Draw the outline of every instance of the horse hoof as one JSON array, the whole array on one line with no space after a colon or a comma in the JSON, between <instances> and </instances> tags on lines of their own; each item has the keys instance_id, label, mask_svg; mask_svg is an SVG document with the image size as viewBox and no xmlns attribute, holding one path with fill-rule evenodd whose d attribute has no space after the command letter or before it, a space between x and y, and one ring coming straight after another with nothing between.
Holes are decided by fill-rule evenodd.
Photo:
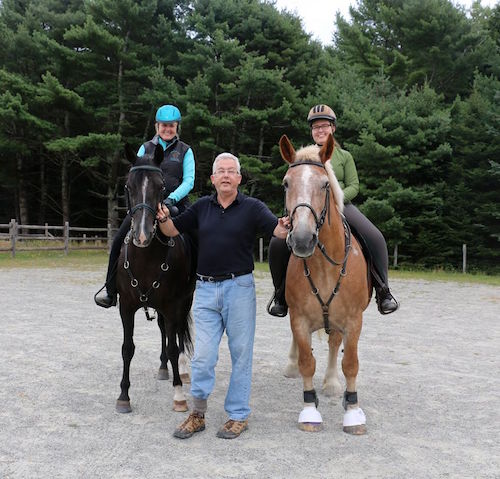
<instances>
[{"instance_id":1,"label":"horse hoof","mask_svg":"<svg viewBox=\"0 0 500 479\"><path fill-rule=\"evenodd\" d=\"M341 397L343 393L343 389L340 383L336 384L326 384L326 382L323 386L322 391L327 397Z\"/></svg>"},{"instance_id":2,"label":"horse hoof","mask_svg":"<svg viewBox=\"0 0 500 479\"><path fill-rule=\"evenodd\" d=\"M298 423L298 426L300 430L308 432L318 432L322 430L322 423Z\"/></svg>"},{"instance_id":3,"label":"horse hoof","mask_svg":"<svg viewBox=\"0 0 500 479\"><path fill-rule=\"evenodd\" d=\"M180 378L183 384L189 384L191 383L190 376L188 373L182 373L184 374L180 374Z\"/></svg>"},{"instance_id":4,"label":"horse hoof","mask_svg":"<svg viewBox=\"0 0 500 479\"><path fill-rule=\"evenodd\" d=\"M174 400L173 410L177 412L184 412L188 411L189 408L188 407L187 401L185 400L180 401Z\"/></svg>"},{"instance_id":5,"label":"horse hoof","mask_svg":"<svg viewBox=\"0 0 500 479\"><path fill-rule=\"evenodd\" d=\"M129 413L133 410L132 409L130 405L130 401L118 400L117 399L116 406L116 411L119 413Z\"/></svg>"},{"instance_id":6,"label":"horse hoof","mask_svg":"<svg viewBox=\"0 0 500 479\"><path fill-rule=\"evenodd\" d=\"M168 380L169 378L169 373L167 368L160 368L158 371L157 379L160 380Z\"/></svg>"},{"instance_id":7,"label":"horse hoof","mask_svg":"<svg viewBox=\"0 0 500 479\"><path fill-rule=\"evenodd\" d=\"M367 431L366 424L360 424L362 425L346 426L343 427L343 431L349 434L354 435L362 435L366 434Z\"/></svg>"},{"instance_id":8,"label":"horse hoof","mask_svg":"<svg viewBox=\"0 0 500 479\"><path fill-rule=\"evenodd\" d=\"M298 369L297 366L289 365L287 365L284 372L284 376L288 378L296 378L300 377L300 374Z\"/></svg>"}]
</instances>

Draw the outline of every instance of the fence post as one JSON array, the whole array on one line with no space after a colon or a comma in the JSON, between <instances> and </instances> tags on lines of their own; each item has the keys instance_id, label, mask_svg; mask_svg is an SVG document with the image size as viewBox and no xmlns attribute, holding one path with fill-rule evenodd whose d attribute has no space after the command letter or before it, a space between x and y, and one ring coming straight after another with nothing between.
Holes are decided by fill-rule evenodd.
<instances>
[{"instance_id":1,"label":"fence post","mask_svg":"<svg viewBox=\"0 0 500 479\"><path fill-rule=\"evenodd\" d=\"M11 244L11 255L13 258L15 257L16 249L17 227L16 221L15 219L11 219L9 227L10 238Z\"/></svg>"},{"instance_id":2,"label":"fence post","mask_svg":"<svg viewBox=\"0 0 500 479\"><path fill-rule=\"evenodd\" d=\"M65 255L69 254L68 253L69 245L69 223L67 220L64 225L64 247Z\"/></svg>"},{"instance_id":3,"label":"fence post","mask_svg":"<svg viewBox=\"0 0 500 479\"><path fill-rule=\"evenodd\" d=\"M259 260L262 264L263 261L263 237L259 238Z\"/></svg>"},{"instance_id":4,"label":"fence post","mask_svg":"<svg viewBox=\"0 0 500 479\"><path fill-rule=\"evenodd\" d=\"M45 223L45 237L48 237L49 235L48 227L48 223Z\"/></svg>"},{"instance_id":5,"label":"fence post","mask_svg":"<svg viewBox=\"0 0 500 479\"><path fill-rule=\"evenodd\" d=\"M464 274L466 273L467 261L467 246L468 245L464 244L462 246L462 269Z\"/></svg>"},{"instance_id":6,"label":"fence post","mask_svg":"<svg viewBox=\"0 0 500 479\"><path fill-rule=\"evenodd\" d=\"M108 253L110 253L113 239L111 224L109 221L107 224L107 241Z\"/></svg>"},{"instance_id":7,"label":"fence post","mask_svg":"<svg viewBox=\"0 0 500 479\"><path fill-rule=\"evenodd\" d=\"M398 260L398 244L396 243L394 247L393 263L393 267L396 268L397 268Z\"/></svg>"}]
</instances>

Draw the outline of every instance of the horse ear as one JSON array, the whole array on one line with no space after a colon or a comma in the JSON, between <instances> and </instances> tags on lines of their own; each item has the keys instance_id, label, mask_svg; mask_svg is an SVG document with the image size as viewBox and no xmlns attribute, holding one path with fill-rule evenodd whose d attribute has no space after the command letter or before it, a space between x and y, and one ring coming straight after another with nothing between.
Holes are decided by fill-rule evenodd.
<instances>
[{"instance_id":1,"label":"horse ear","mask_svg":"<svg viewBox=\"0 0 500 479\"><path fill-rule=\"evenodd\" d=\"M154 160L155 164L159 166L163 160L164 158L164 152L163 147L159 144L157 144L155 148L154 156Z\"/></svg>"},{"instance_id":2,"label":"horse ear","mask_svg":"<svg viewBox=\"0 0 500 479\"><path fill-rule=\"evenodd\" d=\"M135 164L137 157L136 152L131 145L127 142L126 144L125 142L125 154L127 159L131 164Z\"/></svg>"},{"instance_id":3,"label":"horse ear","mask_svg":"<svg viewBox=\"0 0 500 479\"><path fill-rule=\"evenodd\" d=\"M328 136L326 143L321 147L319 154L321 161L323 164L330 159L333 153L335 145L335 142L332 134L330 133Z\"/></svg>"},{"instance_id":4,"label":"horse ear","mask_svg":"<svg viewBox=\"0 0 500 479\"><path fill-rule=\"evenodd\" d=\"M283 135L280 139L279 143L281 155L285 162L292 163L295 159L295 149L286 135Z\"/></svg>"}]
</instances>

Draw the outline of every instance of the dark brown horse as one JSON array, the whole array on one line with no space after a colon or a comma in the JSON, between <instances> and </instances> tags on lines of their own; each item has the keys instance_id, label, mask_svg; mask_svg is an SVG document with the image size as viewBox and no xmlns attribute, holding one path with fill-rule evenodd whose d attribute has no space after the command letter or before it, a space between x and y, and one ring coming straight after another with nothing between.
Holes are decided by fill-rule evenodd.
<instances>
[{"instance_id":1,"label":"dark brown horse","mask_svg":"<svg viewBox=\"0 0 500 479\"><path fill-rule=\"evenodd\" d=\"M158 322L162 337L162 348L159 378L168 378L167 359L171 364L173 372L174 400L174 411L184 411L188 410L179 372L179 347L177 343L178 338L182 349L190 350L192 346L190 332L191 319L190 312L195 284L195 266L196 260L182 235L174 238L163 237L157 228L156 213L157 206L163 199L165 190L162 171L160 165L163 159L163 149L159 144L153 155L138 157L127 144L126 151L127 158L132 164L126 184L127 202L131 219L131 228L122 247L117 270L117 285L120 298L119 305L124 335L122 348L123 366L123 374L121 384L121 392L116 405L117 412L131 412L130 399L128 393L130 385L129 370L135 347L133 340L134 320L136 311L141 308L154 308L158 314Z\"/></svg>"},{"instance_id":2,"label":"dark brown horse","mask_svg":"<svg viewBox=\"0 0 500 479\"><path fill-rule=\"evenodd\" d=\"M293 340L291 355L296 354L299 370L303 379L304 407L299 417L299 428L308 431L321 430L322 418L317 408L318 400L313 384L313 377L315 373L315 359L312 353L311 342L311 332L324 328L329 336L330 356L325 384L330 379L329 388L338 388L339 384L336 369L336 361L340 343L344 342L344 352L342 368L346 381L346 389L344 393L344 431L353 434L363 434L366 430L366 418L358 403L356 380L358 372L358 361L357 346L362 326L362 314L369 304L371 293L367 278L367 265L360 246L353 236L342 214L343 206L343 194L329 161L334 150L334 141L331 135L321 148L315 145L303 148L296 152L286 136L281 137L280 147L282 157L290 166L283 180L286 208L290 217L291 227L287 240L292 252L289 263L286 280L286 298L290 311L290 318Z\"/></svg>"}]
</instances>

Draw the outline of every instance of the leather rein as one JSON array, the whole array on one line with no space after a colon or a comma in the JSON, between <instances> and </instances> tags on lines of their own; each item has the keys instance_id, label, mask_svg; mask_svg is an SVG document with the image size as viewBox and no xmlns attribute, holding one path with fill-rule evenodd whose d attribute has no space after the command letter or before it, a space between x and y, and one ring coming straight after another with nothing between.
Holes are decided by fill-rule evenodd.
<instances>
[{"instance_id":1,"label":"leather rein","mask_svg":"<svg viewBox=\"0 0 500 479\"><path fill-rule=\"evenodd\" d=\"M318 217L317 213L309 203L298 203L293 209L290 215L290 224L291 226L289 234L293 231L293 216L296 210L300 207L307 207L312 213L316 223L316 235L318 239L318 248L327 261L334 266L341 266L339 277L336 284L327 300L323 300L318 289L312 279L310 270L307 264L307 260L303 258L304 275L307 279L311 287L311 291L315 296L320 304L322 310L325 332L330 335L331 330L329 324L329 306L339 291L342 278L347 275L346 266L351 247L351 231L344 215L340 213L344 230L344 237L345 241L344 256L341 261L336 261L329 256L324 245L319 239L319 232L323 225L327 216L330 225L330 213L329 209L330 189L329 184L325 193L325 203L321 213ZM290 164L289 168L306 165L316 166L325 169L324 163L307 160ZM287 211L286 208L286 192L285 195L285 215Z\"/></svg>"}]
</instances>

